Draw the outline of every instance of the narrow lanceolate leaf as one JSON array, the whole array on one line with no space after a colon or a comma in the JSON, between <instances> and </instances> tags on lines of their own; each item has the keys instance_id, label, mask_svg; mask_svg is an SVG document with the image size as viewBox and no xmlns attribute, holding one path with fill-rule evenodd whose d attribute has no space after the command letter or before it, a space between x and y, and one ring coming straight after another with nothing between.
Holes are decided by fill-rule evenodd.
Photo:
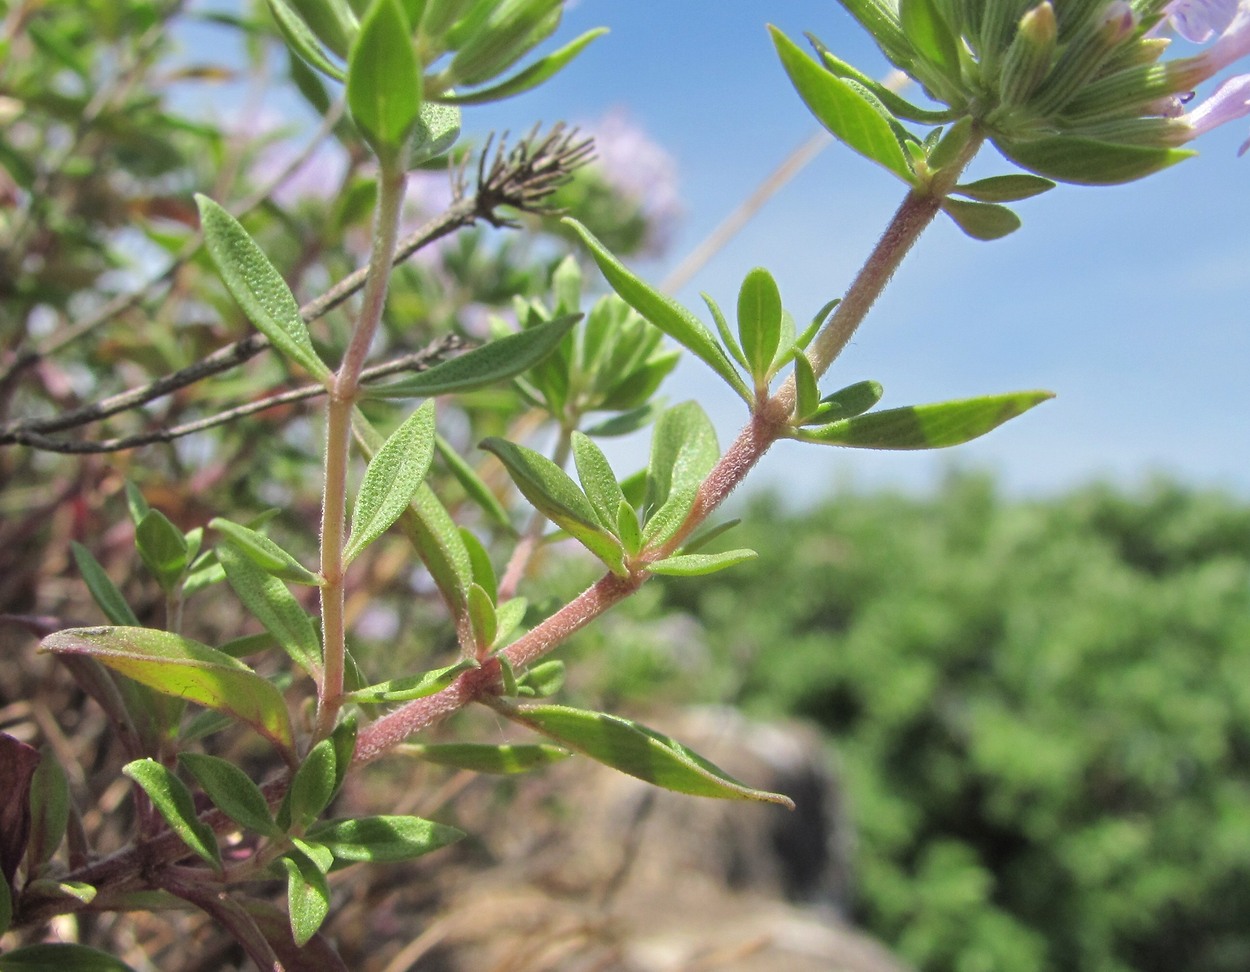
<instances>
[{"instance_id":1,"label":"narrow lanceolate leaf","mask_svg":"<svg viewBox=\"0 0 1250 972\"><path fill-rule=\"evenodd\" d=\"M895 450L916 450L949 447L974 439L1054 396L1050 392L1032 391L1005 394L929 405L883 410L821 427L804 429L795 433L796 437L806 441L849 447Z\"/></svg>"},{"instance_id":2,"label":"narrow lanceolate leaf","mask_svg":"<svg viewBox=\"0 0 1250 972\"><path fill-rule=\"evenodd\" d=\"M209 755L183 752L178 755L179 763L188 771L216 807L241 826L264 836L276 837L281 835L281 830L275 825L266 800L258 785L245 773L230 761Z\"/></svg>"},{"instance_id":3,"label":"narrow lanceolate leaf","mask_svg":"<svg viewBox=\"0 0 1250 972\"><path fill-rule=\"evenodd\" d=\"M306 22L283 0L267 0L268 6L288 47L311 67L339 82L345 81L346 76L342 69L334 63L330 56Z\"/></svg>"},{"instance_id":4,"label":"narrow lanceolate leaf","mask_svg":"<svg viewBox=\"0 0 1250 972\"><path fill-rule=\"evenodd\" d=\"M497 606L496 613L496 623L497 627L496 644L500 644L506 639L517 629L524 619L528 606L527 599L519 597L505 601Z\"/></svg>"},{"instance_id":5,"label":"narrow lanceolate leaf","mask_svg":"<svg viewBox=\"0 0 1250 972\"><path fill-rule=\"evenodd\" d=\"M236 595L298 666L314 677L321 671L321 651L319 637L313 621L282 580L259 567L230 542L217 547L217 556Z\"/></svg>"},{"instance_id":6,"label":"narrow lanceolate leaf","mask_svg":"<svg viewBox=\"0 0 1250 972\"><path fill-rule=\"evenodd\" d=\"M698 576L723 570L756 557L757 553L753 550L743 548L714 554L679 554L650 564L647 569L654 574L677 576Z\"/></svg>"},{"instance_id":7,"label":"narrow lanceolate leaf","mask_svg":"<svg viewBox=\"0 0 1250 972\"><path fill-rule=\"evenodd\" d=\"M440 96L439 100L447 104L464 105L480 104L497 101L523 93L545 82L561 70L594 40L608 32L606 28L598 28L587 32L504 81L490 87L462 94L447 94Z\"/></svg>"},{"instance_id":8,"label":"narrow lanceolate leaf","mask_svg":"<svg viewBox=\"0 0 1250 972\"><path fill-rule=\"evenodd\" d=\"M0 972L47 972L52 969L61 972L134 972L131 966L104 952L85 946L67 943L43 943L12 950L0 955Z\"/></svg>"},{"instance_id":9,"label":"narrow lanceolate leaf","mask_svg":"<svg viewBox=\"0 0 1250 972\"><path fill-rule=\"evenodd\" d=\"M813 115L836 137L853 150L884 167L909 185L913 183L914 175L884 106L848 82L836 76L814 61L776 28L770 27L776 49L790 80Z\"/></svg>"},{"instance_id":10,"label":"narrow lanceolate leaf","mask_svg":"<svg viewBox=\"0 0 1250 972\"><path fill-rule=\"evenodd\" d=\"M487 650L496 638L497 626L494 604L490 594L479 583L474 583L469 586L466 599L469 619L475 644L473 647L480 651Z\"/></svg>"},{"instance_id":11,"label":"narrow lanceolate leaf","mask_svg":"<svg viewBox=\"0 0 1250 972\"><path fill-rule=\"evenodd\" d=\"M308 838L329 849L337 866L359 862L383 863L412 859L456 842L466 835L460 830L412 816L395 815L364 817L322 822L309 831Z\"/></svg>"},{"instance_id":12,"label":"narrow lanceolate leaf","mask_svg":"<svg viewBox=\"0 0 1250 972\"><path fill-rule=\"evenodd\" d=\"M511 534L516 532L506 511L490 488L456 449L440 436L436 438L436 449L443 462L472 501L477 504L496 526Z\"/></svg>"},{"instance_id":13,"label":"narrow lanceolate leaf","mask_svg":"<svg viewBox=\"0 0 1250 972\"><path fill-rule=\"evenodd\" d=\"M296 945L303 946L314 936L328 914L330 898L329 887L325 876L312 859L301 850L294 849L278 860L278 864L287 874L287 898L291 932Z\"/></svg>"},{"instance_id":14,"label":"narrow lanceolate leaf","mask_svg":"<svg viewBox=\"0 0 1250 972\"><path fill-rule=\"evenodd\" d=\"M76 542L71 542L71 549L78 569L92 596L109 621L120 625L139 626L139 621L121 593L89 550Z\"/></svg>"},{"instance_id":15,"label":"narrow lanceolate leaf","mask_svg":"<svg viewBox=\"0 0 1250 972\"><path fill-rule=\"evenodd\" d=\"M1028 174L1020 173L986 178L969 183L957 185L952 192L980 202L993 203L1004 203L1018 201L1032 197L1053 189L1057 184L1051 180Z\"/></svg>"},{"instance_id":16,"label":"narrow lanceolate leaf","mask_svg":"<svg viewBox=\"0 0 1250 972\"><path fill-rule=\"evenodd\" d=\"M613 715L553 705L499 705L499 712L552 738L558 742L616 769L663 788L688 794L728 799L756 800L777 803L793 809L793 803L787 796L754 789L734 779L717 767L674 740L639 724Z\"/></svg>"},{"instance_id":17,"label":"narrow lanceolate leaf","mask_svg":"<svg viewBox=\"0 0 1250 972\"><path fill-rule=\"evenodd\" d=\"M748 273L741 286L738 299L738 329L742 350L753 378L759 383L766 381L780 341L783 311L780 293L773 276L765 268L755 268Z\"/></svg>"},{"instance_id":18,"label":"narrow lanceolate leaf","mask_svg":"<svg viewBox=\"0 0 1250 972\"><path fill-rule=\"evenodd\" d=\"M216 202L198 194L197 199L206 246L225 284L251 322L282 353L324 382L331 377L331 370L316 354L294 295L260 248L237 221Z\"/></svg>"},{"instance_id":19,"label":"narrow lanceolate leaf","mask_svg":"<svg viewBox=\"0 0 1250 972\"><path fill-rule=\"evenodd\" d=\"M349 563L396 521L408 506L429 469L434 451L434 402L427 401L395 430L370 460L353 509L350 537L343 554L345 562Z\"/></svg>"},{"instance_id":20,"label":"narrow lanceolate leaf","mask_svg":"<svg viewBox=\"0 0 1250 972\"><path fill-rule=\"evenodd\" d=\"M900 25L905 36L916 52L947 75L959 71L959 53L956 39L932 0L901 0L898 4Z\"/></svg>"},{"instance_id":21,"label":"narrow lanceolate leaf","mask_svg":"<svg viewBox=\"0 0 1250 972\"><path fill-rule=\"evenodd\" d=\"M713 298L707 293L700 294L711 314L722 344L733 359L743 368L750 371L750 367L737 339L730 328L722 310Z\"/></svg>"},{"instance_id":22,"label":"narrow lanceolate leaf","mask_svg":"<svg viewBox=\"0 0 1250 972\"><path fill-rule=\"evenodd\" d=\"M866 380L845 387L823 398L814 412L804 420L803 424L827 424L834 421L850 418L860 415L872 408L879 402L884 393L882 385L876 381Z\"/></svg>"},{"instance_id":23,"label":"narrow lanceolate leaf","mask_svg":"<svg viewBox=\"0 0 1250 972\"><path fill-rule=\"evenodd\" d=\"M1107 185L1127 183L1155 173L1195 154L1192 150L1112 143L1067 135L1024 141L995 140L995 145L1009 160L1041 176L1061 182L1091 185Z\"/></svg>"},{"instance_id":24,"label":"narrow lanceolate leaf","mask_svg":"<svg viewBox=\"0 0 1250 972\"><path fill-rule=\"evenodd\" d=\"M397 678L356 690L345 695L348 701L364 704L375 704L403 702L431 695L450 685L461 673L477 666L472 661L463 661L454 665L416 675Z\"/></svg>"},{"instance_id":25,"label":"narrow lanceolate leaf","mask_svg":"<svg viewBox=\"0 0 1250 972\"><path fill-rule=\"evenodd\" d=\"M562 689L566 679L566 667L564 662L559 660L549 660L533 666L526 671L519 682L519 688L528 695L541 698L551 697Z\"/></svg>"},{"instance_id":26,"label":"narrow lanceolate leaf","mask_svg":"<svg viewBox=\"0 0 1250 972\"><path fill-rule=\"evenodd\" d=\"M573 455L580 482L601 524L611 532L616 530L619 506L624 500L624 495L605 455L588 436L576 431L572 434L571 444Z\"/></svg>"},{"instance_id":27,"label":"narrow lanceolate leaf","mask_svg":"<svg viewBox=\"0 0 1250 972\"><path fill-rule=\"evenodd\" d=\"M498 339L404 380L388 384L367 386L364 393L371 398L417 398L469 391L489 386L510 379L540 363L551 354L582 316L578 314L564 316Z\"/></svg>"},{"instance_id":28,"label":"narrow lanceolate leaf","mask_svg":"<svg viewBox=\"0 0 1250 972\"><path fill-rule=\"evenodd\" d=\"M618 506L615 524L615 533L629 555L633 556L641 550L642 544L642 534L636 510L623 496Z\"/></svg>"},{"instance_id":29,"label":"narrow lanceolate leaf","mask_svg":"<svg viewBox=\"0 0 1250 972\"><path fill-rule=\"evenodd\" d=\"M473 580L471 560L458 529L445 508L424 482L418 489L409 507L400 517L399 525L428 569L442 596L454 615L458 617L463 614L465 591ZM372 457L382 446L383 438L357 409L353 413L353 429L365 455Z\"/></svg>"},{"instance_id":30,"label":"narrow lanceolate leaf","mask_svg":"<svg viewBox=\"0 0 1250 972\"><path fill-rule=\"evenodd\" d=\"M605 278L615 291L641 315L709 365L745 402L752 402L752 395L724 351L701 321L679 304L652 288L627 269L583 225L567 217L564 222L576 231L590 251Z\"/></svg>"},{"instance_id":31,"label":"narrow lanceolate leaf","mask_svg":"<svg viewBox=\"0 0 1250 972\"><path fill-rule=\"evenodd\" d=\"M948 198L942 202L942 210L947 213L963 232L974 239L988 241L1001 238L1018 229L1021 224L1020 218L1011 210L1001 205Z\"/></svg>"},{"instance_id":32,"label":"narrow lanceolate leaf","mask_svg":"<svg viewBox=\"0 0 1250 972\"><path fill-rule=\"evenodd\" d=\"M397 0L373 0L363 19L359 32L349 54L346 93L347 102L354 121L372 147L383 157L392 157L401 149L418 122L421 103L421 70L414 51L410 27Z\"/></svg>"},{"instance_id":33,"label":"narrow lanceolate leaf","mask_svg":"<svg viewBox=\"0 0 1250 972\"><path fill-rule=\"evenodd\" d=\"M132 762L123 767L122 772L140 786L170 827L190 849L207 862L220 870L221 858L213 829L198 819L192 795L185 785L166 767L152 759L146 758Z\"/></svg>"},{"instance_id":34,"label":"narrow lanceolate leaf","mask_svg":"<svg viewBox=\"0 0 1250 972\"><path fill-rule=\"evenodd\" d=\"M209 526L225 536L231 545L261 569L279 579L309 586L321 586L321 578L306 568L292 555L269 538L247 527L222 518L215 518L209 521Z\"/></svg>"},{"instance_id":35,"label":"narrow lanceolate leaf","mask_svg":"<svg viewBox=\"0 0 1250 972\"><path fill-rule=\"evenodd\" d=\"M402 747L402 753L436 764L481 773L500 775L522 774L554 764L572 755L569 750L549 744L496 745L467 744L407 744Z\"/></svg>"},{"instance_id":36,"label":"narrow lanceolate leaf","mask_svg":"<svg viewBox=\"0 0 1250 972\"><path fill-rule=\"evenodd\" d=\"M573 481L558 465L535 451L499 438L487 438L480 447L496 455L505 466L523 496L545 516L583 544L618 574L624 574L623 552L619 542L600 523L591 503Z\"/></svg>"},{"instance_id":37,"label":"narrow lanceolate leaf","mask_svg":"<svg viewBox=\"0 0 1250 972\"><path fill-rule=\"evenodd\" d=\"M805 354L800 351L794 358L794 375L796 394L794 413L795 420L802 421L812 414L819 405L819 392L816 378L811 365Z\"/></svg>"},{"instance_id":38,"label":"narrow lanceolate leaf","mask_svg":"<svg viewBox=\"0 0 1250 972\"><path fill-rule=\"evenodd\" d=\"M274 685L234 658L207 646L172 633L153 629L117 626L68 629L44 638L41 649L60 654L90 656L108 667L166 695L181 698L227 714L248 725L285 750L293 749L293 735L283 696Z\"/></svg>"}]
</instances>

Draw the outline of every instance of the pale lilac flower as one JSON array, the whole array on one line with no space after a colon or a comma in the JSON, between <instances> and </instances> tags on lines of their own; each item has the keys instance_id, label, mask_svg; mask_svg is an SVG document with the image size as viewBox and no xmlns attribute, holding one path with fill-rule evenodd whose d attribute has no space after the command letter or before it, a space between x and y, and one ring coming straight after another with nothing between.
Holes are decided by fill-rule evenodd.
<instances>
[{"instance_id":1,"label":"pale lilac flower","mask_svg":"<svg viewBox=\"0 0 1250 972\"><path fill-rule=\"evenodd\" d=\"M1187 115L1186 120L1191 130L1191 139L1227 122L1250 115L1250 75L1239 75L1224 81L1212 95L1205 99ZM1250 138L1239 147L1238 154L1244 154L1250 147Z\"/></svg>"},{"instance_id":2,"label":"pale lilac flower","mask_svg":"<svg viewBox=\"0 0 1250 972\"><path fill-rule=\"evenodd\" d=\"M1168 66L1169 73L1180 88L1197 86L1250 54L1250 0L1174 0L1164 11L1177 31L1190 40L1201 43L1215 38L1206 50L1195 56L1171 62ZM1250 114L1250 75L1240 75L1226 80L1210 95L1194 106L1180 120L1179 141L1188 141L1222 124ZM1241 155L1250 145L1248 141L1238 150Z\"/></svg>"},{"instance_id":3,"label":"pale lilac flower","mask_svg":"<svg viewBox=\"0 0 1250 972\"><path fill-rule=\"evenodd\" d=\"M627 199L640 207L648 225L646 249L653 254L661 253L669 242L683 211L679 194L676 160L656 142L622 110L612 110L598 122L581 127L594 136L596 161L605 179Z\"/></svg>"},{"instance_id":4,"label":"pale lilac flower","mask_svg":"<svg viewBox=\"0 0 1250 972\"><path fill-rule=\"evenodd\" d=\"M1180 36L1193 43L1205 43L1213 37L1224 33L1231 23L1239 5L1237 0L1175 0L1165 8L1166 19Z\"/></svg>"}]
</instances>

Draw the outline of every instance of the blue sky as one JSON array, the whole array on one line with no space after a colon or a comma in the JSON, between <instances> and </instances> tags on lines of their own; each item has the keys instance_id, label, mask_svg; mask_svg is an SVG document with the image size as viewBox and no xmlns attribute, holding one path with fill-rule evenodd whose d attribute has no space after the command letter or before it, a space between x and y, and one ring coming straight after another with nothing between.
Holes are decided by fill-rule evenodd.
<instances>
[{"instance_id":1,"label":"blue sky","mask_svg":"<svg viewBox=\"0 0 1250 972\"><path fill-rule=\"evenodd\" d=\"M1017 206L1025 226L1005 241L973 242L944 221L927 232L826 382L830 387L872 377L886 386L885 404L910 404L1020 388L1049 388L1058 398L973 444L933 454L872 453L811 447L778 448L759 474L765 480L794 483L805 496L830 483L924 485L954 464L993 469L1018 493L1048 492L1100 477L1134 483L1157 472L1250 494L1247 370L1250 360L1250 157L1236 158L1246 125L1235 123L1197 143L1201 156L1143 182L1115 188L1063 187ZM681 0L665 4L581 0L567 16L561 37L601 24L612 30L542 91L468 115L467 126L506 125L516 131L532 120L591 120L620 107L672 153L678 162L686 215L669 259L643 268L656 282L817 126L788 85L763 26L772 21L797 40L810 30L842 56L879 77L888 67L862 31L833 0ZM699 311L701 289L731 307L743 274L764 264L777 276L787 307L801 320L845 287L900 199L900 186L888 175L837 144L830 146L677 296ZM715 417L724 444L741 423L741 406L691 361L668 384L670 397L698 397ZM977 163L983 175L1011 170L990 148Z\"/></svg>"},{"instance_id":2,"label":"blue sky","mask_svg":"<svg viewBox=\"0 0 1250 972\"><path fill-rule=\"evenodd\" d=\"M770 455L754 480L789 484L801 498L813 498L831 484L926 486L954 465L994 470L1016 494L1044 493L1100 478L1135 484L1157 472L1250 495L1247 367L1250 363L1250 157L1235 157L1248 126L1236 123L1199 141L1200 157L1142 182L1115 188L1064 187L1018 206L1025 227L1002 242L972 242L943 219L929 230L824 384L830 389L868 377L884 383L887 407L1019 389L1049 388L1059 397L975 443L938 453L880 453L781 445ZM871 42L834 0L676 0L667 4L578 0L568 12L555 44L600 24L612 30L545 87L511 101L466 111L465 130L478 136L493 128L522 132L538 121L589 123L620 109L672 154L678 165L685 215L668 257L638 267L656 283L817 127L788 84L763 26L772 21L798 41L806 29L863 70L881 77L888 67ZM835 143L790 184L677 297L702 315L701 290L732 308L742 276L755 265L767 266L779 281L787 308L801 321L845 288L902 196L896 180ZM726 445L744 419L742 406L696 362L685 362L665 388L672 401L695 397L708 408ZM622 474L645 460L646 441L633 441L612 452ZM974 170L983 175L1012 170L988 148Z\"/></svg>"}]
</instances>

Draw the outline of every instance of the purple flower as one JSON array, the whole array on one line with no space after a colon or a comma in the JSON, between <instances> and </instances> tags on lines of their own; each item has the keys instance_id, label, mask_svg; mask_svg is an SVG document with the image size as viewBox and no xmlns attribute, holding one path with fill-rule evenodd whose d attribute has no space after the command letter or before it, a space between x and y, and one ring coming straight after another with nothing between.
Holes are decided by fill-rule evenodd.
<instances>
[{"instance_id":1,"label":"purple flower","mask_svg":"<svg viewBox=\"0 0 1250 972\"><path fill-rule=\"evenodd\" d=\"M1250 74L1233 77L1223 82L1217 90L1187 114L1186 120L1191 130L1191 139L1227 122L1250 115ZM1238 154L1242 156L1250 147L1250 138L1239 147Z\"/></svg>"},{"instance_id":2,"label":"purple flower","mask_svg":"<svg viewBox=\"0 0 1250 972\"><path fill-rule=\"evenodd\" d=\"M1205 43L1213 36L1221 34L1228 28L1238 8L1238 0L1175 0L1165 8L1164 14L1174 30L1188 41L1195 43Z\"/></svg>"}]
</instances>

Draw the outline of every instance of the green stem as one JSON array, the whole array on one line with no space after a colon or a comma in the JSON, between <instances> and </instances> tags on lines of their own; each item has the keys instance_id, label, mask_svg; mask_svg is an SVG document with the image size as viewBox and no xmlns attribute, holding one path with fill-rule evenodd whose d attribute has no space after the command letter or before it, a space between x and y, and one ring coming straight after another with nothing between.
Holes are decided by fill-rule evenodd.
<instances>
[{"instance_id":1,"label":"green stem","mask_svg":"<svg viewBox=\"0 0 1250 972\"><path fill-rule=\"evenodd\" d=\"M406 178L402 165L384 166L381 172L372 251L361 310L328 397L320 567L324 582L321 597L324 668L319 688L316 739L326 738L332 730L342 701L346 652L345 593L343 552L346 540L347 477L350 455L352 409L360 389L360 379L368 352L381 321L397 238Z\"/></svg>"}]
</instances>

